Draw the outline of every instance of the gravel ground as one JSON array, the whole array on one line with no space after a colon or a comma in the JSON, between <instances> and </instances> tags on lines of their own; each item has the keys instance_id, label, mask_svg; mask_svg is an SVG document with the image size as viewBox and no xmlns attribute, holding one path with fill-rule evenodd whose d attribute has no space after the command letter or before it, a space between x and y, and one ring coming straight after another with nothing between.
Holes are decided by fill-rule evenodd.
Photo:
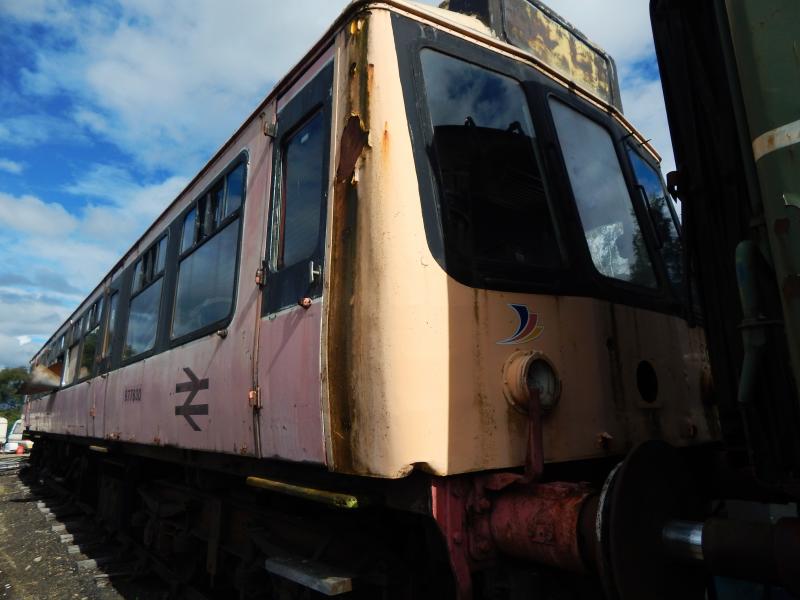
<instances>
[{"instance_id":1,"label":"gravel ground","mask_svg":"<svg viewBox=\"0 0 800 600\"><path fill-rule=\"evenodd\" d=\"M19 459L0 456L0 600L120 600L162 600L165 596L163 585L151 579L131 581L129 577L97 584L95 577L100 571L78 571L76 561L87 558L81 554L68 554L67 545L60 542L60 536L51 529L58 521L48 521L36 506L40 498L25 490L25 485L15 470L4 471L4 467Z\"/></svg>"}]
</instances>

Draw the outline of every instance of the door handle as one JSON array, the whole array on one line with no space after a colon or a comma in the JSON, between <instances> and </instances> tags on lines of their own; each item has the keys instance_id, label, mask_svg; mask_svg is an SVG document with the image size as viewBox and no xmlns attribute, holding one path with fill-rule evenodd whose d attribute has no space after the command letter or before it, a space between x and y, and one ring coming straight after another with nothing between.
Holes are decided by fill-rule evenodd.
<instances>
[{"instance_id":1,"label":"door handle","mask_svg":"<svg viewBox=\"0 0 800 600\"><path fill-rule=\"evenodd\" d=\"M312 259L309 263L309 283L312 284L316 282L321 276L322 272L321 265L316 265Z\"/></svg>"}]
</instances>

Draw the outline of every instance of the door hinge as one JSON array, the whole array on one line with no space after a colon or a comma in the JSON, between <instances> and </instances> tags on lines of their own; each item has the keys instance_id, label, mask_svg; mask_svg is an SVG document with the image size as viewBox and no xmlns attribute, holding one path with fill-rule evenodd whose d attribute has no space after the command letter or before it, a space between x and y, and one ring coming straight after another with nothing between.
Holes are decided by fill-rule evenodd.
<instances>
[{"instance_id":1,"label":"door hinge","mask_svg":"<svg viewBox=\"0 0 800 600\"><path fill-rule=\"evenodd\" d=\"M264 281L265 270L263 266L257 269L255 276L255 282L257 286L262 287L264 286L265 280Z\"/></svg>"},{"instance_id":2,"label":"door hinge","mask_svg":"<svg viewBox=\"0 0 800 600\"><path fill-rule=\"evenodd\" d=\"M255 409L259 409L262 408L261 402L260 387L256 387L255 389L249 391L248 396L248 402L251 407Z\"/></svg>"}]
</instances>

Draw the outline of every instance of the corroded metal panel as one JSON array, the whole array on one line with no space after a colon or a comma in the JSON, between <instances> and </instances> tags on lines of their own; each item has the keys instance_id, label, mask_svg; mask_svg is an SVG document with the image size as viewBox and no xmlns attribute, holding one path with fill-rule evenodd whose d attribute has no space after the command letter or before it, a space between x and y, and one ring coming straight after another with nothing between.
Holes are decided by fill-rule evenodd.
<instances>
[{"instance_id":1,"label":"corroded metal panel","mask_svg":"<svg viewBox=\"0 0 800 600\"><path fill-rule=\"evenodd\" d=\"M656 436L681 446L713 438L700 398L700 388L705 359L702 341L691 339L685 323L680 319L591 299L517 294L472 290L450 280L449 348L450 400L451 405L449 467L451 472L524 464L528 418L510 405L503 394L502 367L517 350L531 350L548 358L563 384L558 404L545 414L543 446L545 461L563 461L623 453L635 443ZM525 306L540 328L538 335L515 344L501 343L520 326L519 315L510 305ZM642 361L648 361L657 375L657 395L651 403L643 400L637 379L637 368Z\"/></svg>"},{"instance_id":2,"label":"corroded metal panel","mask_svg":"<svg viewBox=\"0 0 800 600\"><path fill-rule=\"evenodd\" d=\"M323 429L320 371L321 327L323 296L315 299L306 307L298 305L260 319L257 325L257 373L260 405L258 421L261 456L265 457L322 464L326 462ZM334 57L335 50L332 44L314 60L289 88L276 99L277 113L309 84ZM259 255L264 256L266 245L262 245ZM270 199L268 188L263 197Z\"/></svg>"},{"instance_id":3,"label":"corroded metal panel","mask_svg":"<svg viewBox=\"0 0 800 600\"><path fill-rule=\"evenodd\" d=\"M706 360L702 336L691 333L682 319L590 299L486 291L469 288L448 277L431 254L426 241L410 137L404 113L388 13L375 10L363 24L352 26L340 60L353 66L338 83L343 101L335 117L337 178L331 217L330 279L324 317L323 380L329 427L326 431L334 470L400 478L416 466L441 475L524 465L529 420L507 401L503 392L503 367L516 350L539 351L551 361L563 384L560 402L543 418L545 460L566 461L622 454L635 443L656 436L680 446L715 439L714 415L705 415L701 401L701 383ZM645 360L656 374L658 391L653 402L642 399L637 369ZM527 336L513 336L523 324L511 304L523 306L536 323ZM353 147L361 152L353 161Z\"/></svg>"},{"instance_id":4,"label":"corroded metal panel","mask_svg":"<svg viewBox=\"0 0 800 600\"><path fill-rule=\"evenodd\" d=\"M247 397L253 385L254 324L257 318L259 289L254 280L264 239L264 213L263 200L268 179L264 166L268 143L255 121L241 141L220 158L219 166L198 182L199 190L205 186L246 147L249 153L247 195L244 207L239 274L234 316L227 328L109 373L105 409L104 437L123 441L255 456L258 452L258 440L255 433L253 410Z\"/></svg>"},{"instance_id":5,"label":"corroded metal panel","mask_svg":"<svg viewBox=\"0 0 800 600\"><path fill-rule=\"evenodd\" d=\"M56 394L55 393L29 400L26 406L26 416L25 424L27 429L38 431L49 431L53 428L52 407Z\"/></svg>"},{"instance_id":6,"label":"corroded metal panel","mask_svg":"<svg viewBox=\"0 0 800 600\"><path fill-rule=\"evenodd\" d=\"M562 20L556 18L554 14L527 0L516 0L504 2L504 30L509 42L528 51L534 56L580 87L622 111L615 66L611 57L598 49L577 33Z\"/></svg>"},{"instance_id":7,"label":"corroded metal panel","mask_svg":"<svg viewBox=\"0 0 800 600\"><path fill-rule=\"evenodd\" d=\"M262 322L259 345L259 377L261 392L260 431L263 456L308 462L325 463L323 440L320 392L320 346L321 300L315 300L309 309L297 307L283 312L271 319L266 317Z\"/></svg>"},{"instance_id":8,"label":"corroded metal panel","mask_svg":"<svg viewBox=\"0 0 800 600\"><path fill-rule=\"evenodd\" d=\"M144 373L145 361L140 361L126 367L110 372L107 377L105 423L103 437L111 440L138 441L145 441L145 433L142 429L143 411L157 411L156 404L160 399L151 395L143 397L142 388Z\"/></svg>"},{"instance_id":9,"label":"corroded metal panel","mask_svg":"<svg viewBox=\"0 0 800 600\"><path fill-rule=\"evenodd\" d=\"M50 431L61 434L70 435L86 436L89 407L89 392L90 382L83 382L64 390L60 390L48 397L45 405L46 419L50 424Z\"/></svg>"},{"instance_id":10,"label":"corroded metal panel","mask_svg":"<svg viewBox=\"0 0 800 600\"><path fill-rule=\"evenodd\" d=\"M340 103L334 113L336 182L329 212L330 226L328 260L331 276L326 279L323 325L323 365L324 405L328 421L326 437L334 470L395 477L409 473L413 463L431 461L433 470L446 471L448 405L446 380L436 370L446 355L446 298L444 282L427 248L415 175L389 14L378 10L352 20L338 51L337 61L352 68L340 70L336 88Z\"/></svg>"},{"instance_id":11,"label":"corroded metal panel","mask_svg":"<svg viewBox=\"0 0 800 600\"><path fill-rule=\"evenodd\" d=\"M87 409L87 435L90 437L103 437L104 425L107 378L101 377L96 377L89 381L89 385L87 391L88 396Z\"/></svg>"},{"instance_id":12,"label":"corroded metal panel","mask_svg":"<svg viewBox=\"0 0 800 600\"><path fill-rule=\"evenodd\" d=\"M165 214L161 228L154 228L152 236L157 235L219 172L246 148L249 154L247 194L244 208L239 277L236 290L236 307L233 319L227 328L84 382L58 391L45 398L32 402L29 419L34 430L157 445L162 445L238 454L258 455L258 443L254 423L254 413L248 398L254 380L253 365L254 339L260 291L254 279L263 252L264 238L264 201L269 175L269 139L263 135L260 122L253 121L236 145L232 143L216 164ZM199 386L187 408L187 398L193 393L186 385L192 382L192 375L205 384Z\"/></svg>"}]
</instances>

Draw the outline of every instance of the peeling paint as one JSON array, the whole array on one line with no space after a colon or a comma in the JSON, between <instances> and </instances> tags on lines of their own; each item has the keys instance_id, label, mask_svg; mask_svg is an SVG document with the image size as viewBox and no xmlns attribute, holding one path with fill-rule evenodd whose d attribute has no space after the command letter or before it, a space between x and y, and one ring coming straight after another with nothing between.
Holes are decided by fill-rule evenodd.
<instances>
[{"instance_id":1,"label":"peeling paint","mask_svg":"<svg viewBox=\"0 0 800 600\"><path fill-rule=\"evenodd\" d=\"M506 16L505 23L506 34L511 43L527 51L581 88L595 95L607 103L617 106L621 110L620 102L615 93L617 86L614 67L610 57L598 51L537 7L527 2L510 2L505 5Z\"/></svg>"},{"instance_id":2,"label":"peeling paint","mask_svg":"<svg viewBox=\"0 0 800 600\"><path fill-rule=\"evenodd\" d=\"M368 135L360 118L356 114L352 114L343 130L339 147L339 159L336 174L336 183L340 184L352 179L356 163L367 143Z\"/></svg>"}]
</instances>

